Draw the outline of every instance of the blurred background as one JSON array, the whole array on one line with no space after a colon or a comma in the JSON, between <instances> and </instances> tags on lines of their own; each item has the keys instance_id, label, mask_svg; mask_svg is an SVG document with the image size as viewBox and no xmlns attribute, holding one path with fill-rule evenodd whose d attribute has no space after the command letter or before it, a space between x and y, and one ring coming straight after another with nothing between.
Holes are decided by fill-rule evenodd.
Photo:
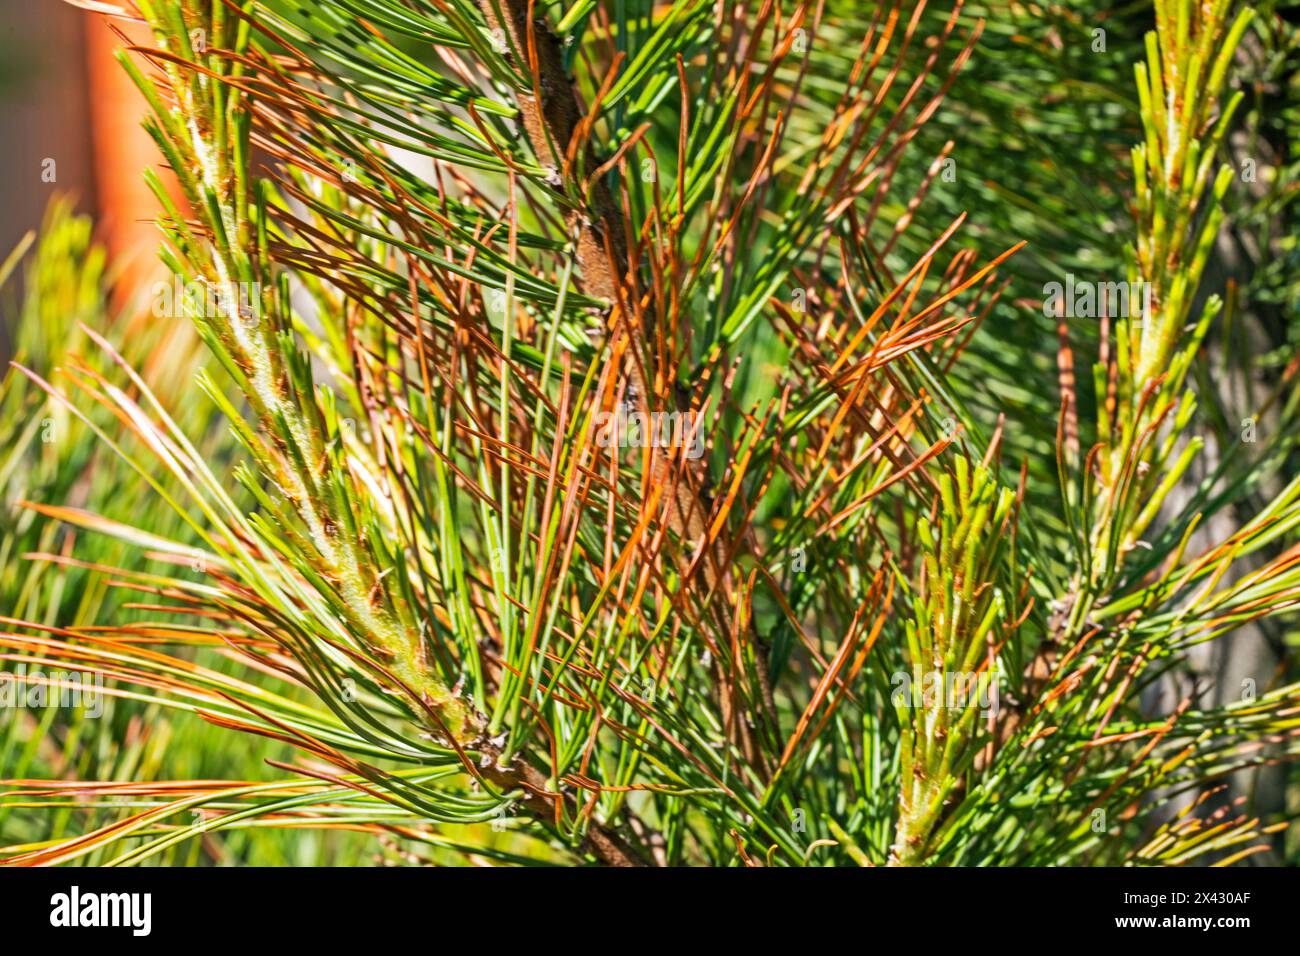
<instances>
[{"instance_id":1,"label":"blurred background","mask_svg":"<svg viewBox=\"0 0 1300 956\"><path fill-rule=\"evenodd\" d=\"M29 230L38 229L53 196L70 196L77 210L93 217L96 239L106 247L119 288L138 288L160 270L156 253L157 233L151 223L156 204L139 174L146 165L159 165L159 153L139 124L143 114L141 99L113 56L123 44L114 27L130 36L134 25L115 22L61 0L0 0L0 141L6 145L0 153L0 256L6 256ZM12 329L16 295L3 296L4 321L0 323L0 357L7 363L12 351ZM21 289L21 270L14 278Z\"/></svg>"}]
</instances>

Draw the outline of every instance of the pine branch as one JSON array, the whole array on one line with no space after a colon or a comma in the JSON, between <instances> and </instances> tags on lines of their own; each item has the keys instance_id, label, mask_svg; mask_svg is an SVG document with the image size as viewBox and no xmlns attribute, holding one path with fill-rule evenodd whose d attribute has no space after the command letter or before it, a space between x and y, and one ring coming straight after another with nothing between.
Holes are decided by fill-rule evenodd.
<instances>
[{"instance_id":1,"label":"pine branch","mask_svg":"<svg viewBox=\"0 0 1300 956\"><path fill-rule=\"evenodd\" d=\"M522 57L534 84L531 90L519 89L516 99L521 121L536 156L567 200L566 233L576 237L576 253L585 292L609 303L606 324L614 330L613 354L624 354L624 373L641 409L649 413L654 396L666 393L682 413L690 408L680 395L673 370L655 368L650 359L654 346L653 329L632 327L624 273L638 265L628 261L627 226L592 146L590 125L595 118L584 115L563 65L562 46L543 15L535 15L533 0L478 0L490 30L509 37L510 48ZM708 487L706 459L694 460L684 471L674 466L670 450L654 447L651 451L649 486L667 488L667 522L683 542L693 542L705 551L703 574L707 591L725 578L726 554L707 539L709 511L699 494Z\"/></svg>"}]
</instances>

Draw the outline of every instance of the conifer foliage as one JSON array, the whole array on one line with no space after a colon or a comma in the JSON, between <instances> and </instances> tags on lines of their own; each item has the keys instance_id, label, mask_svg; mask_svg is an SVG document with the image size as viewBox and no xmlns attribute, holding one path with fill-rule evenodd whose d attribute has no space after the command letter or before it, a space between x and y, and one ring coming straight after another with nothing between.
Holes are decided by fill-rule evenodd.
<instances>
[{"instance_id":1,"label":"conifer foliage","mask_svg":"<svg viewBox=\"0 0 1300 956\"><path fill-rule=\"evenodd\" d=\"M1282 646L1300 591L1300 479L1296 479L1295 289L1282 264L1233 277L1220 260L1225 235L1248 236L1262 255L1295 256L1273 233L1295 175L1273 118L1294 93L1270 72L1297 49L1282 15L1224 0L1161 0L1138 14L1098 6L761 0L122 0L91 4L111 23L142 20L153 40L121 51L168 170L141 170L158 197L163 259L172 276L146 319L107 316L98 261L80 219L55 211L28 266L28 338L3 384L0 661L27 666L24 686L99 682L107 717L26 712L0 732L0 836L5 864L276 861L302 847L327 863L346 839L406 862L644 866L1227 864L1284 847L1284 811L1256 812L1249 772L1300 754L1300 687L1289 655L1230 694L1206 694L1203 649L1267 627ZM1254 294L1273 304L1275 352L1244 362L1236 346Z\"/></svg>"}]
</instances>

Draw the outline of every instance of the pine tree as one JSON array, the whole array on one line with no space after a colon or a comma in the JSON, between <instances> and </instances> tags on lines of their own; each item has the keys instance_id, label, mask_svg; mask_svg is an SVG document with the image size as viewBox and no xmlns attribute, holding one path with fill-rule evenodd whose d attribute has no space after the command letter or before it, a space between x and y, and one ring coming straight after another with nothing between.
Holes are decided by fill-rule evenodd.
<instances>
[{"instance_id":1,"label":"pine tree","mask_svg":"<svg viewBox=\"0 0 1300 956\"><path fill-rule=\"evenodd\" d=\"M105 766L97 784L10 779L9 808L93 797L84 827L10 841L9 864L148 861L244 828L357 830L434 861L643 865L1014 865L1232 863L1265 849L1280 820L1258 818L1226 786L1235 773L1296 755L1300 685L1268 673L1226 706L1208 705L1198 690L1158 699L1194 669L1193 648L1294 609L1300 590L1300 479L1279 481L1294 458L1297 359L1284 349L1251 407L1224 412L1210 387L1211 340L1241 306L1209 276L1235 200L1230 134L1267 121L1233 85L1245 39L1272 28L1225 0L1157 0L1152 31L1064 6L1025 28L1096 62L1100 83L1078 92L1067 58L1024 52L1006 86L961 83L984 43L1000 49L1024 10L895 4L584 0L135 0L109 15L146 21L155 41L120 56L151 109L148 123L182 199L152 170L167 265L178 281L156 324L192 322L203 345L174 359L197 370L194 394L136 370L149 349L86 323L61 366L23 353L4 398L59 410L79 435L4 540L7 553L32 549L23 536L76 529L71 552L32 554L132 596L69 616L51 609L48 579L13 578L0 650L102 679L121 714L196 716L233 742L240 733L292 752L250 778L176 780ZM70 501L69 478L121 475L154 503L120 520ZM1190 479L1217 424L1236 417L1258 426L1259 440L1222 443L1206 480ZM1075 213L1108 224L1092 255L1071 253L1060 223ZM1244 514L1232 534L1200 547L1196 531L1212 514ZM1039 152L1064 132L1085 137L1070 161ZM113 540L110 560L77 559L90 540ZM5 449L21 462L31 436L11 435Z\"/></svg>"}]
</instances>

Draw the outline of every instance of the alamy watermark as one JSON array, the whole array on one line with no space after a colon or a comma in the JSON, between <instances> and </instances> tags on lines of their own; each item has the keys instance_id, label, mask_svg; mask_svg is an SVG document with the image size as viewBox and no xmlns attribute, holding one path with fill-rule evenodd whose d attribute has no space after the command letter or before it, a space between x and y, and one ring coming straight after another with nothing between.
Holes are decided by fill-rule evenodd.
<instances>
[{"instance_id":1,"label":"alamy watermark","mask_svg":"<svg viewBox=\"0 0 1300 956\"><path fill-rule=\"evenodd\" d=\"M599 448L631 447L682 448L684 458L697 459L704 454L704 442L696 412L645 412L633 409L626 403L622 403L613 411L600 411L595 417L596 432L595 441Z\"/></svg>"},{"instance_id":2,"label":"alamy watermark","mask_svg":"<svg viewBox=\"0 0 1300 956\"><path fill-rule=\"evenodd\" d=\"M34 709L54 708L83 710L86 716L93 719L102 716L104 708L103 676L97 673L57 670L47 672L20 662L12 671L0 671L0 710L21 708Z\"/></svg>"},{"instance_id":3,"label":"alamy watermark","mask_svg":"<svg viewBox=\"0 0 1300 956\"><path fill-rule=\"evenodd\" d=\"M73 885L68 892L55 893L50 900L51 910L49 918L50 926L58 928L94 928L117 927L130 929L135 937L149 936L151 932L152 894L147 892L82 892L79 886Z\"/></svg>"},{"instance_id":4,"label":"alamy watermark","mask_svg":"<svg viewBox=\"0 0 1300 956\"><path fill-rule=\"evenodd\" d=\"M151 313L158 318L177 318L187 316L209 318L223 318L255 323L261 311L262 297L261 282L231 282L222 286L202 281L182 281L179 276L174 276L172 281L160 281L153 284L151 291Z\"/></svg>"},{"instance_id":5,"label":"alamy watermark","mask_svg":"<svg viewBox=\"0 0 1300 956\"><path fill-rule=\"evenodd\" d=\"M908 671L899 671L891 674L891 703L896 707L921 708L931 710L941 707L952 709L979 708L983 718L996 717L999 712L999 691L997 677L986 672L949 672L934 670L924 673L918 681Z\"/></svg>"},{"instance_id":6,"label":"alamy watermark","mask_svg":"<svg viewBox=\"0 0 1300 956\"><path fill-rule=\"evenodd\" d=\"M1097 318L1102 316L1137 319L1139 326L1150 318L1152 308L1151 285L1143 280L1131 282L1094 282L1078 279L1071 273L1067 273L1065 282L1048 282L1043 287L1043 312L1045 316L1055 318L1068 317Z\"/></svg>"}]
</instances>

